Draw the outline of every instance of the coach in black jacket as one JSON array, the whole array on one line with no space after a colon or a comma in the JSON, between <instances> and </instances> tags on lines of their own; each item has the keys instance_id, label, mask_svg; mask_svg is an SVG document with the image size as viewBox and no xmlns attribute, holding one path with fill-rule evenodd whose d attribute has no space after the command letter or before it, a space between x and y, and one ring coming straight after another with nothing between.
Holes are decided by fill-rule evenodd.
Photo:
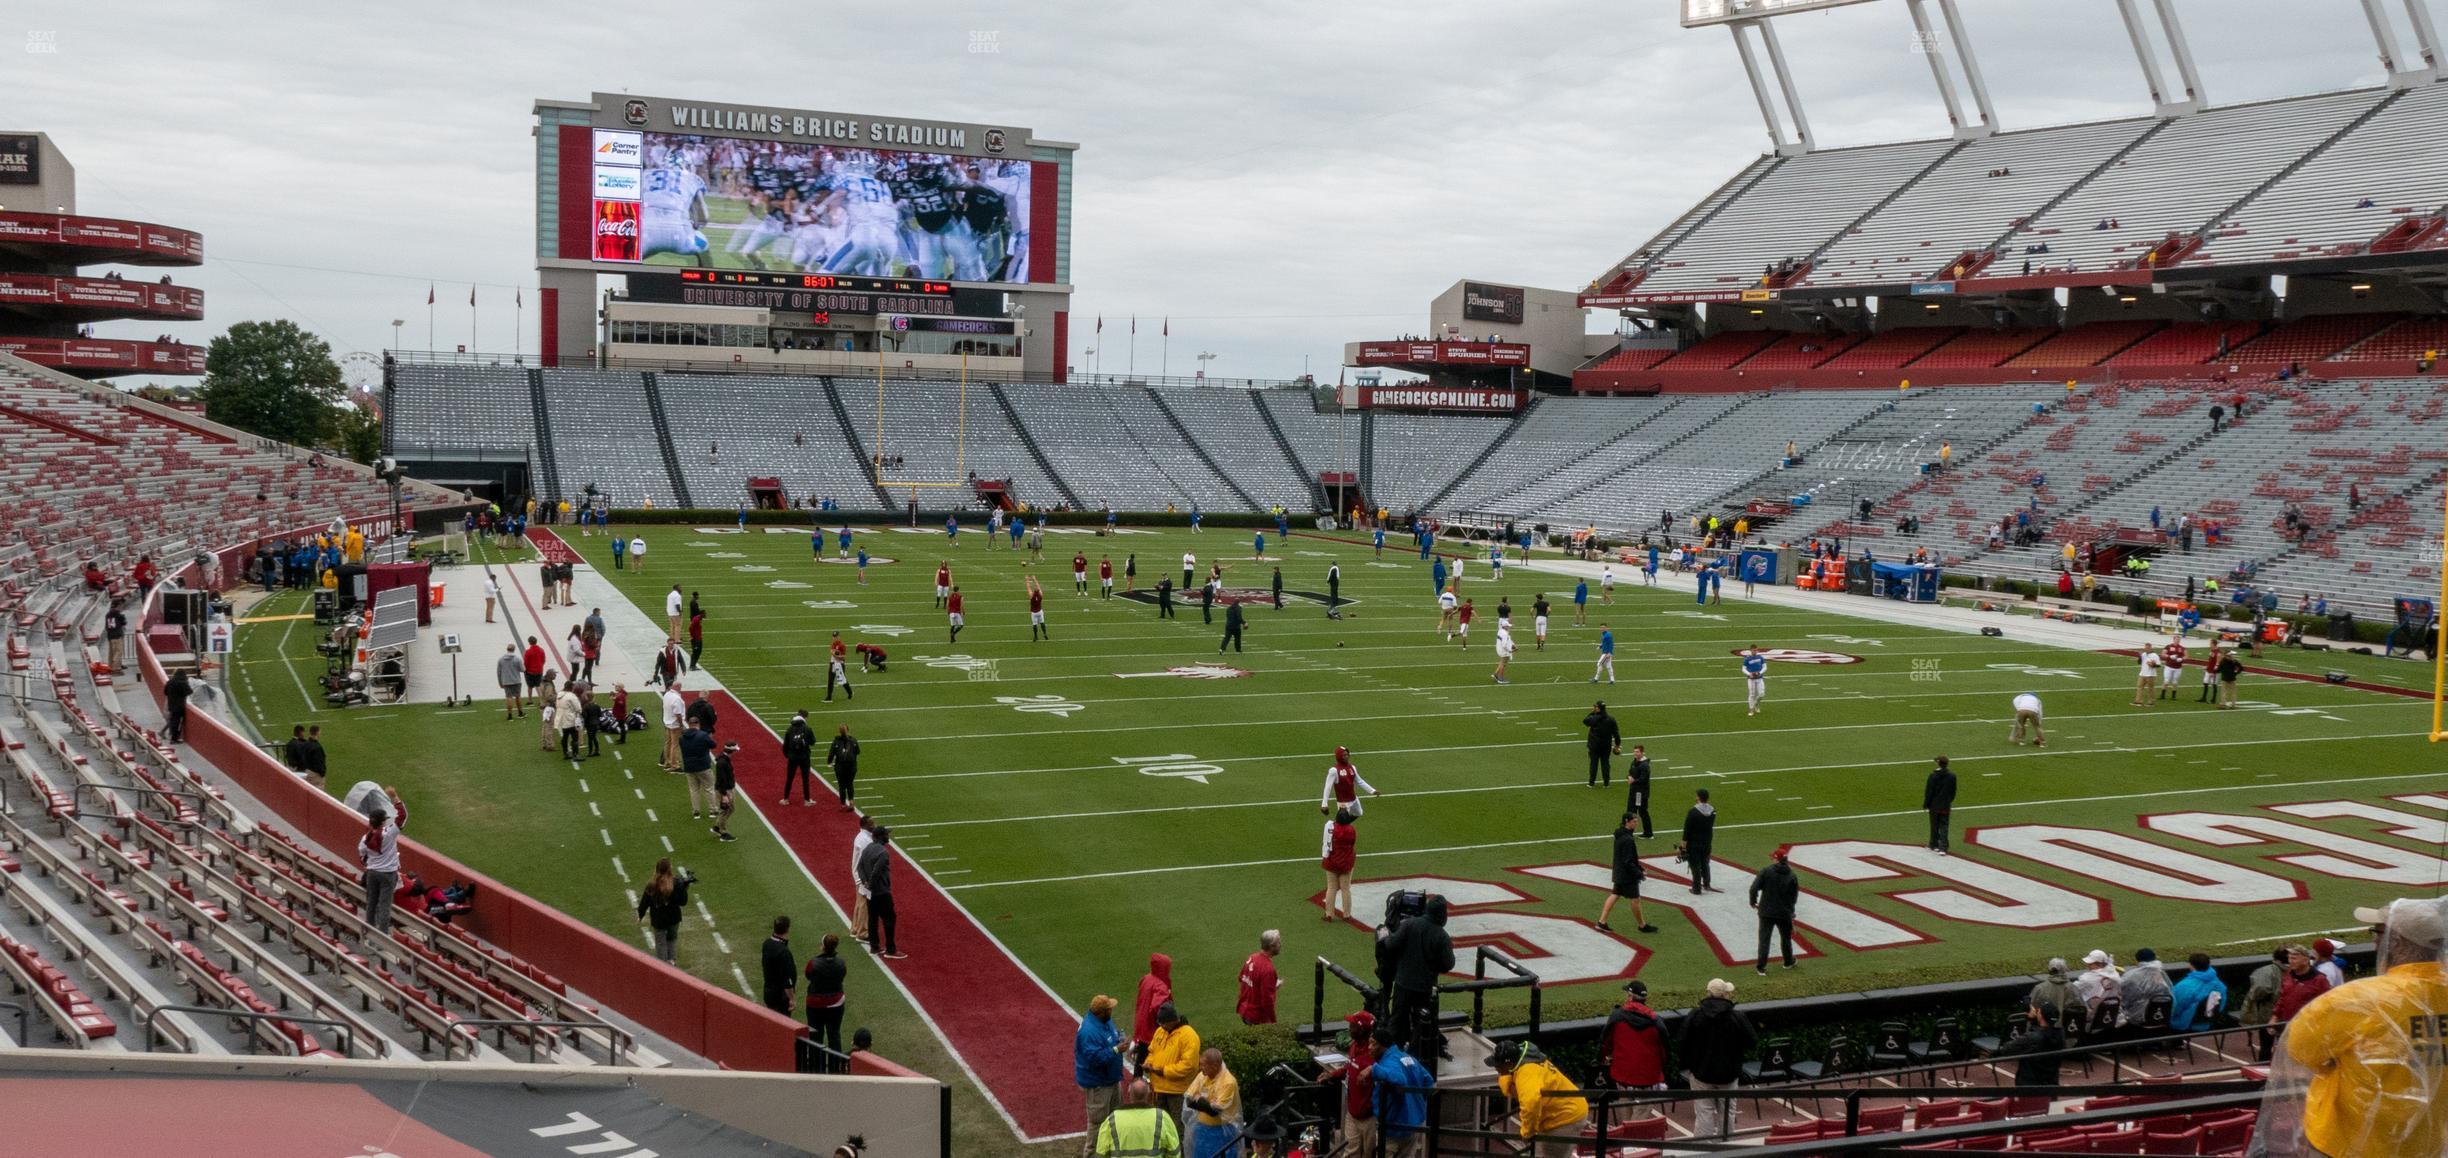
<instances>
[{"instance_id":1,"label":"coach in black jacket","mask_svg":"<svg viewBox=\"0 0 2448 1158\"><path fill-rule=\"evenodd\" d=\"M1749 889L1749 902L1758 914L1759 936L1756 958L1756 972L1766 975L1772 932L1782 937L1783 961L1786 968L1794 968L1793 927L1799 892L1798 879L1788 863L1788 849L1780 846L1773 854L1772 862L1756 876Z\"/></svg>"},{"instance_id":2,"label":"coach in black jacket","mask_svg":"<svg viewBox=\"0 0 2448 1158\"><path fill-rule=\"evenodd\" d=\"M1582 724L1588 731L1587 742L1589 761L1588 786L1611 786L1611 755L1620 751L1621 732L1618 723L1607 711L1603 701L1597 701L1591 713L1584 717Z\"/></svg>"},{"instance_id":3,"label":"coach in black jacket","mask_svg":"<svg viewBox=\"0 0 2448 1158\"><path fill-rule=\"evenodd\" d=\"M1935 758L1935 767L1926 780L1923 807L1929 813L1930 831L1928 847L1944 856L1949 850L1949 832L1952 806L1957 792L1957 776L1950 770L1948 757L1940 756Z\"/></svg>"},{"instance_id":4,"label":"coach in black jacket","mask_svg":"<svg viewBox=\"0 0 2448 1158\"><path fill-rule=\"evenodd\" d=\"M855 804L855 782L858 770L859 743L847 730L846 725L841 725L828 751L827 762L834 772L841 801L841 811L853 811Z\"/></svg>"},{"instance_id":5,"label":"coach in black jacket","mask_svg":"<svg viewBox=\"0 0 2448 1158\"><path fill-rule=\"evenodd\" d=\"M1424 914L1406 919L1393 933L1386 946L1394 965L1389 1030L1425 1064L1442 1053L1441 1034L1432 1017L1433 994L1443 974L1454 968L1455 958L1451 936L1446 929L1447 901L1439 894L1427 897Z\"/></svg>"},{"instance_id":6,"label":"coach in black jacket","mask_svg":"<svg viewBox=\"0 0 2448 1158\"><path fill-rule=\"evenodd\" d=\"M787 1016L794 1014L792 1000L798 977L797 966L787 940L792 920L784 914L774 919L772 935L763 943L761 953L763 1000L767 1007Z\"/></svg>"},{"instance_id":7,"label":"coach in black jacket","mask_svg":"<svg viewBox=\"0 0 2448 1158\"><path fill-rule=\"evenodd\" d=\"M1685 859L1693 893L1718 892L1710 883L1711 858L1716 811L1710 801L1708 789L1698 789L1694 806L1688 811L1684 822L1679 850Z\"/></svg>"}]
</instances>

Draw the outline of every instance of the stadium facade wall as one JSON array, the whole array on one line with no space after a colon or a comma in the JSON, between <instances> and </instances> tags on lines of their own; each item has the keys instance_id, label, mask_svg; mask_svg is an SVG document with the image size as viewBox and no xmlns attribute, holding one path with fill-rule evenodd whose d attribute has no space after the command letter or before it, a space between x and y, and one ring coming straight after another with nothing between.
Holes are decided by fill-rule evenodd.
<instances>
[{"instance_id":1,"label":"stadium facade wall","mask_svg":"<svg viewBox=\"0 0 2448 1158\"><path fill-rule=\"evenodd\" d=\"M477 899L467 927L487 941L547 971L596 1000L618 999L619 1012L692 1053L733 1069L786 1073L795 1071L798 1021L669 967L644 952L406 837L399 842L403 868L429 880L461 880L477 885ZM185 744L249 794L288 829L344 862L351 861L365 822L358 813L286 769L223 720L201 712L189 712ZM163 706L166 675L144 631L137 633L137 654L142 680L157 707ZM854 1075L924 1077L863 1052L852 1057ZM220 575L236 574L254 542L223 548L216 559ZM160 622L158 597L148 597L139 620L146 631ZM192 563L180 573L190 583L205 579ZM359 519L353 524L375 531L388 519Z\"/></svg>"}]
</instances>

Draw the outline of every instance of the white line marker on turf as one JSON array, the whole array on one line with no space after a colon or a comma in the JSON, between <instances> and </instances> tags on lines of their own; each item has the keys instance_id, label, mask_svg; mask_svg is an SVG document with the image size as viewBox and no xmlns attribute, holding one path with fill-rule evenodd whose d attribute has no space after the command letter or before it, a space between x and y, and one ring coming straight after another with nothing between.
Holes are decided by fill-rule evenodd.
<instances>
[{"instance_id":1,"label":"white line marker on turf","mask_svg":"<svg viewBox=\"0 0 2448 1158\"><path fill-rule=\"evenodd\" d=\"M616 873L625 881L629 880L629 876L621 859L616 855L611 858ZM634 905L635 898L633 892L631 901Z\"/></svg>"},{"instance_id":2,"label":"white line marker on turf","mask_svg":"<svg viewBox=\"0 0 2448 1158\"><path fill-rule=\"evenodd\" d=\"M731 951L722 935L718 932L712 932L711 937L719 951L726 956L731 955Z\"/></svg>"},{"instance_id":3,"label":"white line marker on turf","mask_svg":"<svg viewBox=\"0 0 2448 1158\"><path fill-rule=\"evenodd\" d=\"M639 898L637 891L633 889L627 889L625 892L628 898L630 904L633 908L637 905Z\"/></svg>"},{"instance_id":4,"label":"white line marker on turf","mask_svg":"<svg viewBox=\"0 0 2448 1158\"><path fill-rule=\"evenodd\" d=\"M600 809L596 802L589 801L588 804L592 816L600 819Z\"/></svg>"},{"instance_id":5,"label":"white line marker on turf","mask_svg":"<svg viewBox=\"0 0 2448 1158\"><path fill-rule=\"evenodd\" d=\"M640 800L644 800L645 798L642 788L633 788L633 794Z\"/></svg>"},{"instance_id":6,"label":"white line marker on turf","mask_svg":"<svg viewBox=\"0 0 2448 1158\"><path fill-rule=\"evenodd\" d=\"M667 852L676 851L667 835L659 835L659 839Z\"/></svg>"},{"instance_id":7,"label":"white line marker on turf","mask_svg":"<svg viewBox=\"0 0 2448 1158\"><path fill-rule=\"evenodd\" d=\"M607 847L612 846L614 843L610 834L607 828L599 828L599 833Z\"/></svg>"},{"instance_id":8,"label":"white line marker on turf","mask_svg":"<svg viewBox=\"0 0 2448 1158\"><path fill-rule=\"evenodd\" d=\"M650 822L659 823L659 818L654 809L649 808L645 811Z\"/></svg>"},{"instance_id":9,"label":"white line marker on turf","mask_svg":"<svg viewBox=\"0 0 2448 1158\"><path fill-rule=\"evenodd\" d=\"M694 902L701 916L702 921L710 928L715 922L712 914L701 898L696 898Z\"/></svg>"},{"instance_id":10,"label":"white line marker on turf","mask_svg":"<svg viewBox=\"0 0 2448 1158\"><path fill-rule=\"evenodd\" d=\"M758 995L751 991L748 980L738 964L735 961L731 967L742 994L752 1000L756 999Z\"/></svg>"},{"instance_id":11,"label":"white line marker on turf","mask_svg":"<svg viewBox=\"0 0 2448 1158\"><path fill-rule=\"evenodd\" d=\"M585 779L582 777L576 781L583 794L591 791Z\"/></svg>"}]
</instances>

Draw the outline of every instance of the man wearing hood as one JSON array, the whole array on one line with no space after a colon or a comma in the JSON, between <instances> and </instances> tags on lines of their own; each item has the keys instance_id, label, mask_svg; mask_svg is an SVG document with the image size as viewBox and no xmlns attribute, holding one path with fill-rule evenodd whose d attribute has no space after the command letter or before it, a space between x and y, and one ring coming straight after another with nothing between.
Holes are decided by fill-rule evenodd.
<instances>
[{"instance_id":1,"label":"man wearing hood","mask_svg":"<svg viewBox=\"0 0 2448 1158\"><path fill-rule=\"evenodd\" d=\"M786 760L785 782L778 804L787 805L793 785L797 784L803 805L812 803L813 781L812 756L816 738L803 710L794 716L783 737L781 747Z\"/></svg>"},{"instance_id":2,"label":"man wearing hood","mask_svg":"<svg viewBox=\"0 0 2448 1158\"><path fill-rule=\"evenodd\" d=\"M2282 1044L2288 1061L2310 1072L2300 1121L2308 1147L2339 1158L2388 1155L2432 1155L2448 1152L2448 1065L2442 1062L2440 1026L2448 1022L2448 979L2443 978L2442 959L2448 948L2448 901L2423 898L2395 900L2384 909L2356 908L2354 919L2372 928L2379 949L2374 976L2326 991L2303 1007L2287 1030Z\"/></svg>"},{"instance_id":3,"label":"man wearing hood","mask_svg":"<svg viewBox=\"0 0 2448 1158\"><path fill-rule=\"evenodd\" d=\"M2078 991L2069 977L2069 967L2062 957L2049 959L2046 969L2046 978L2034 985L2027 998L2026 1005L2056 1009L2062 1011L2075 1009L2082 1003Z\"/></svg>"},{"instance_id":4,"label":"man wearing hood","mask_svg":"<svg viewBox=\"0 0 2448 1158\"><path fill-rule=\"evenodd\" d=\"M2144 1019L2149 1001L2156 997L2172 997L2172 985L2154 951L2147 947L2136 950L2134 957L2135 964L2121 975L2117 985L2120 1001L2120 1025L2138 1025Z\"/></svg>"},{"instance_id":5,"label":"man wearing hood","mask_svg":"<svg viewBox=\"0 0 2448 1158\"><path fill-rule=\"evenodd\" d=\"M1788 861L1789 847L1781 846L1772 853L1772 862L1756 876L1749 889L1749 903L1757 911L1759 932L1755 971L1765 977L1773 934L1782 938L1783 968L1793 969L1796 962L1793 940L1793 928L1799 893L1799 882Z\"/></svg>"},{"instance_id":6,"label":"man wearing hood","mask_svg":"<svg viewBox=\"0 0 2448 1158\"><path fill-rule=\"evenodd\" d=\"M1123 1045L1120 1031L1111 1023L1116 1000L1101 993L1092 999L1076 1033L1074 1044L1075 1084L1082 1090L1088 1131L1082 1149L1084 1154L1093 1153L1094 1138L1107 1117L1116 1110L1120 1087L1124 1080Z\"/></svg>"},{"instance_id":7,"label":"man wearing hood","mask_svg":"<svg viewBox=\"0 0 2448 1158\"><path fill-rule=\"evenodd\" d=\"M1156 1027L1156 1010L1172 1000L1171 972L1173 963L1168 954L1150 953L1148 973L1139 980L1135 1002L1131 1044L1142 1049L1152 1042Z\"/></svg>"},{"instance_id":8,"label":"man wearing hood","mask_svg":"<svg viewBox=\"0 0 2448 1158\"><path fill-rule=\"evenodd\" d=\"M1532 1043L1505 1041L1488 1060L1498 1075L1498 1090L1516 1104L1520 1135L1536 1158L1572 1158L1582 1124L1588 1119L1588 1105L1579 1088ZM1571 1136L1553 1139L1539 1136L1559 1134Z\"/></svg>"},{"instance_id":9,"label":"man wearing hood","mask_svg":"<svg viewBox=\"0 0 2448 1158\"><path fill-rule=\"evenodd\" d=\"M1648 992L1645 982L1635 979L1626 983L1624 1003L1607 1018L1602 1037L1609 1080L1618 1089L1659 1090L1666 1089L1666 1046L1661 1021L1646 1003Z\"/></svg>"},{"instance_id":10,"label":"man wearing hood","mask_svg":"<svg viewBox=\"0 0 2448 1158\"><path fill-rule=\"evenodd\" d=\"M1710 884L1711 855L1716 814L1707 789L1698 789L1694 806L1687 813L1683 827L1683 838L1676 848L1686 863L1691 882L1691 891L1695 896L1706 892L1721 892Z\"/></svg>"},{"instance_id":11,"label":"man wearing hood","mask_svg":"<svg viewBox=\"0 0 2448 1158\"><path fill-rule=\"evenodd\" d=\"M1428 1057L1444 1056L1443 1044L1433 1013L1434 992L1443 974L1454 969L1455 959L1451 937L1446 929L1447 901L1441 895L1428 896L1423 914L1407 918L1389 939L1388 946L1394 965L1390 1018L1395 1036L1413 1046L1413 1052Z\"/></svg>"},{"instance_id":12,"label":"man wearing hood","mask_svg":"<svg viewBox=\"0 0 2448 1158\"><path fill-rule=\"evenodd\" d=\"M1332 763L1327 771L1321 795L1320 810L1322 815L1330 815L1339 808L1356 818L1365 813L1359 797L1363 792L1372 797L1380 793L1358 773L1346 747L1338 746Z\"/></svg>"},{"instance_id":13,"label":"man wearing hood","mask_svg":"<svg viewBox=\"0 0 2448 1158\"><path fill-rule=\"evenodd\" d=\"M1687 1081L1695 1091L1732 1088L1742 1076L1741 1066L1757 1037L1746 1017L1734 1007L1732 983L1714 978L1707 985L1707 993L1682 1024L1679 1054L1685 1067ZM1727 1137L1736 1123L1737 1109L1730 1098L1698 1102L1695 1113L1695 1136L1706 1140Z\"/></svg>"}]
</instances>

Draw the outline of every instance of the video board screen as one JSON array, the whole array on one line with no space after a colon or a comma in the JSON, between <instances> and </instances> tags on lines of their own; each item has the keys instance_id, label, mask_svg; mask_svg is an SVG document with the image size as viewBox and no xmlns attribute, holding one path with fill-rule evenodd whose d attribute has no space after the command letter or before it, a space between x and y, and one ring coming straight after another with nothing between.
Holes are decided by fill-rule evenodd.
<instances>
[{"instance_id":1,"label":"video board screen","mask_svg":"<svg viewBox=\"0 0 2448 1158\"><path fill-rule=\"evenodd\" d=\"M593 178L594 260L659 266L763 270L980 282L1027 282L1032 163L998 158L675 133L595 129Z\"/></svg>"}]
</instances>

